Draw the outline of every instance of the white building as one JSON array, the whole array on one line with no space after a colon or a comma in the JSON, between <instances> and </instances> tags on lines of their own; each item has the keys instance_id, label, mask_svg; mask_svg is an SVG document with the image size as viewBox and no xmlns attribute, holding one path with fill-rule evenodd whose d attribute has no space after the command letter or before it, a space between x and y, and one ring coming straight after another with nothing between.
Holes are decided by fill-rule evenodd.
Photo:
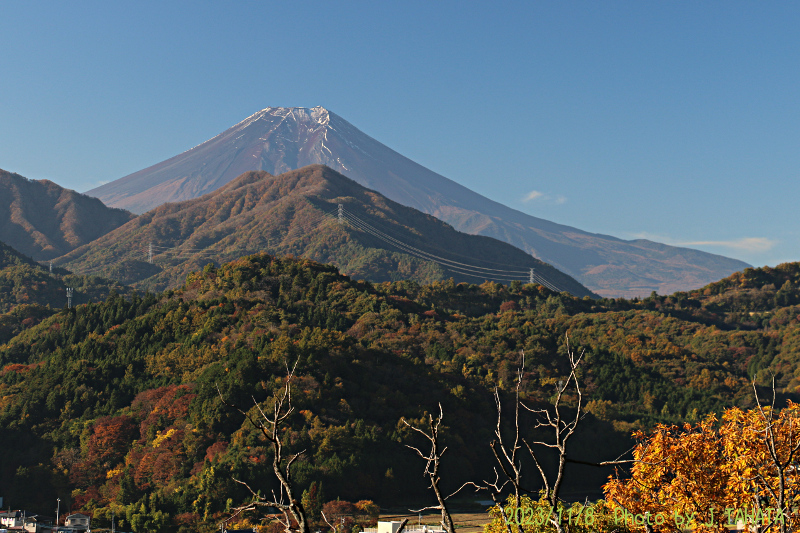
<instances>
[{"instance_id":1,"label":"white building","mask_svg":"<svg viewBox=\"0 0 800 533\"><path fill-rule=\"evenodd\" d=\"M365 528L363 533L397 533L402 523L401 521L392 521L386 522L378 521L378 528ZM446 533L440 526L416 525L407 524L402 533Z\"/></svg>"},{"instance_id":2,"label":"white building","mask_svg":"<svg viewBox=\"0 0 800 533\"><path fill-rule=\"evenodd\" d=\"M23 513L19 510L12 511L0 512L0 524L4 528L19 528L23 526Z\"/></svg>"},{"instance_id":3,"label":"white building","mask_svg":"<svg viewBox=\"0 0 800 533\"><path fill-rule=\"evenodd\" d=\"M78 513L67 516L64 523L64 527L67 528L78 531L85 531L90 529L90 517L87 515Z\"/></svg>"},{"instance_id":4,"label":"white building","mask_svg":"<svg viewBox=\"0 0 800 533\"><path fill-rule=\"evenodd\" d=\"M25 517L23 528L28 533L40 533L51 532L53 527L53 518L40 515L33 515Z\"/></svg>"}]
</instances>

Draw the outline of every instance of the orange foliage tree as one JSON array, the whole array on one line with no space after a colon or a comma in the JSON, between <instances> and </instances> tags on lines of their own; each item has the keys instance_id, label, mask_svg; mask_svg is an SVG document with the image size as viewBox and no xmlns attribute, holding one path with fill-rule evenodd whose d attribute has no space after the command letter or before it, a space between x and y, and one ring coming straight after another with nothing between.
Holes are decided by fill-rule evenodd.
<instances>
[{"instance_id":1,"label":"orange foliage tree","mask_svg":"<svg viewBox=\"0 0 800 533\"><path fill-rule=\"evenodd\" d=\"M746 411L736 408L727 410L723 417L724 423L720 431L725 448L724 452L730 461L728 468L732 473L729 489L744 509L751 508L751 521L759 532L775 530L785 533L790 530L796 530L800 524L800 515L795 511L800 503L800 477L798 473L798 451L800 447L800 404L789 401L787 407L779 411L774 408L774 401L768 406L759 405L753 409Z\"/></svg>"},{"instance_id":2,"label":"orange foliage tree","mask_svg":"<svg viewBox=\"0 0 800 533\"><path fill-rule=\"evenodd\" d=\"M616 519L630 528L648 531L671 531L689 528L724 532L725 527L719 524L713 525L712 509L723 509L731 506L733 502L728 491L729 475L725 467L724 446L715 428L717 419L712 415L695 425L673 426L659 425L650 437L639 431L633 434L640 442L634 451L634 462L629 480L612 479L605 487L606 499L614 509Z\"/></svg>"},{"instance_id":3,"label":"orange foliage tree","mask_svg":"<svg viewBox=\"0 0 800 533\"><path fill-rule=\"evenodd\" d=\"M700 531L726 532L728 525L747 524L757 533L776 532L785 533L800 526L798 514L794 512L800 502L800 477L798 473L798 451L800 447L800 405L791 402L782 410L775 409L774 386L772 405L764 406L756 396L757 406L749 410L734 408L726 410L720 424L713 414L695 425L673 426L659 425L653 434L635 433L640 442L634 452L635 460L629 480L613 479L604 486L607 501L614 510L616 519L629 527L650 533L690 528Z\"/></svg>"}]
</instances>

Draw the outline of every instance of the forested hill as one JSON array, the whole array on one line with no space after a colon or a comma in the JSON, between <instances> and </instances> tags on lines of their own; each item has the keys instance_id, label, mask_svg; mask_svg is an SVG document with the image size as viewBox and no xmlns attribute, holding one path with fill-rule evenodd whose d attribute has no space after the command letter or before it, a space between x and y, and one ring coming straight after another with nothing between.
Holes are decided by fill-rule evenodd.
<instances>
[{"instance_id":1,"label":"forested hill","mask_svg":"<svg viewBox=\"0 0 800 533\"><path fill-rule=\"evenodd\" d=\"M66 287L70 287L74 289L72 302L76 305L93 301L103 301L111 291L121 294L128 294L129 288L118 283L95 276L74 275L64 269L56 268L52 271L0 241L0 343L5 342L26 327L30 327L67 305Z\"/></svg>"},{"instance_id":2,"label":"forested hill","mask_svg":"<svg viewBox=\"0 0 800 533\"><path fill-rule=\"evenodd\" d=\"M723 310L729 313L740 313L736 320L747 320L743 313L753 315L783 307L800 304L800 292L797 287L800 282L800 262L781 264L775 267L749 268L711 284L700 290L692 291L691 295L700 301L704 308Z\"/></svg>"},{"instance_id":3,"label":"forested hill","mask_svg":"<svg viewBox=\"0 0 800 533\"><path fill-rule=\"evenodd\" d=\"M292 451L308 450L294 471L299 490L321 481L327 499L372 499L384 505L405 502L421 506L429 500L418 457L402 445L413 437L401 426L401 417L417 420L442 403L445 415L444 488L490 475L491 457L488 446L495 421L491 390L498 385L506 398L524 349L523 395L536 406L551 401L557 382L565 377L565 337L586 356L581 377L589 415L574 442L573 458L589 461L614 458L629 446L629 430L694 419L729 405L752 403L751 376L764 385L774 372L781 393L795 398L800 348L797 297L797 265L785 265L771 271L749 269L719 290L629 301L580 299L533 285L389 282L374 285L341 276L333 266L260 254L191 274L180 288L155 295L123 297L113 295L103 302L60 311L0 346L0 428L0 485L9 506L38 505L44 513L55 498L94 515L96 527L105 527L113 510L120 529L190 531L215 529L229 506L247 496L231 478L245 479L263 491L270 490L269 451L235 410L222 404L218 394L246 409L280 388L287 364L298 362L294 393L296 410L285 442ZM787 291L766 311L744 313L715 298L742 290L742 285L790 276ZM610 472L570 464L566 490L575 498L596 494Z\"/></svg>"},{"instance_id":4,"label":"forested hill","mask_svg":"<svg viewBox=\"0 0 800 533\"><path fill-rule=\"evenodd\" d=\"M128 293L130 288L114 281L95 276L76 275L63 268L54 267L51 272L49 266L44 266L6 244L0 241L0 312L5 312L20 304L35 304L57 308L63 307L66 303L66 287L73 287L73 303L78 304L105 299L112 290L122 294Z\"/></svg>"},{"instance_id":5,"label":"forested hill","mask_svg":"<svg viewBox=\"0 0 800 533\"><path fill-rule=\"evenodd\" d=\"M29 180L17 174L0 169L0 240L36 260L48 260L64 254L97 238L131 220L135 215L125 210L107 207L99 200L62 187L48 180Z\"/></svg>"},{"instance_id":6,"label":"forested hill","mask_svg":"<svg viewBox=\"0 0 800 533\"><path fill-rule=\"evenodd\" d=\"M156 296L111 297L105 302L65 310L28 329L0 348L0 423L6 437L0 444L0 475L8 502L39 501L46 510L53 495L72 502L72 508L93 512L99 526L111 510L134 521L168 516L168 526L214 527L229 498L241 501L245 496L231 475L265 486L268 452L239 414L220 403L217 385L227 399L247 408L253 394L261 399L280 385L287 362L299 361L291 445L310 450L295 474L300 485L320 480L330 498L370 498L386 503L423 500L427 493L417 458L401 444L408 436L400 424L401 417L418 418L441 402L446 410L449 443L448 486L459 482L458 476L484 477L490 473L488 444L495 417L490 389L498 379L507 380L508 362L517 363L516 343L526 342L543 354L556 353L559 335L527 341L520 330L487 352L496 339L470 331L480 323L423 302L447 291L488 322L479 327L494 336L504 330L494 313L508 299L535 306L546 301L584 302L533 285L511 289L498 284L421 287L410 282L377 285L353 281L327 266L307 261L256 255L190 275L182 288ZM618 452L628 445L626 432L616 432L610 422L597 420L587 425L587 435L607 435ZM451 323L462 328L459 353L435 340ZM605 473L573 480L599 487ZM585 457L598 459L588 440L578 445ZM559 373L558 359L541 360L553 376Z\"/></svg>"},{"instance_id":7,"label":"forested hill","mask_svg":"<svg viewBox=\"0 0 800 533\"><path fill-rule=\"evenodd\" d=\"M404 279L427 283L452 277L457 281L480 282L495 279L507 282L513 279L528 280L530 268L534 269L537 281L543 278L554 287L581 297L594 295L574 279L513 246L491 238L460 233L434 217L396 203L324 166L314 165L276 176L263 172L247 172L217 191L196 199L158 207L97 240L59 259L58 264L78 273L98 273L143 288L155 290L179 286L189 272L202 268L209 262L219 263L264 250L277 255L292 254L335 265L344 273L353 277L377 282ZM343 223L339 224L337 207L343 205ZM152 245L153 261L148 261Z\"/></svg>"}]
</instances>

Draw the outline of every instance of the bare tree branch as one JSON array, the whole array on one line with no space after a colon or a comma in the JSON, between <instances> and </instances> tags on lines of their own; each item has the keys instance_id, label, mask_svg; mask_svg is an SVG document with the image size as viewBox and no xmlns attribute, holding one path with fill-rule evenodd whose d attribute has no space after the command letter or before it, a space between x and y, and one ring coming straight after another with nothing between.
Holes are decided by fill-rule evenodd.
<instances>
[{"instance_id":1,"label":"bare tree branch","mask_svg":"<svg viewBox=\"0 0 800 533\"><path fill-rule=\"evenodd\" d=\"M567 444L586 414L583 405L583 393L578 375L578 369L583 360L585 351L576 354L566 337L567 360L569 372L565 380L559 382L556 388L556 395L551 408L534 408L527 405L521 400L521 390L525 360L524 352L520 352L521 360L517 373L514 401L513 442L504 443L501 433L501 424L502 414L499 391L495 389L495 399L497 411L497 422L494 439L490 446L500 469L507 479L501 484L498 479L491 483L484 481L483 488L488 489L503 518L509 533L513 531L501 500L503 489L508 482L513 486L516 505L520 505L520 494L527 491L522 486L522 465L518 452L524 447L528 454L532 458L544 487L544 496L551 508L555 511L560 501L559 496L567 462L603 466L624 463L620 460L591 463L570 458L567 454ZM520 408L535 416L532 429L549 429L553 440L542 440L530 441L520 436ZM536 446L558 453L558 468L554 477L548 476L544 468L543 463ZM558 533L568 532L570 525L555 513L548 518ZM565 403L567 399L568 389L573 402L574 416L567 416Z\"/></svg>"},{"instance_id":2,"label":"bare tree branch","mask_svg":"<svg viewBox=\"0 0 800 533\"><path fill-rule=\"evenodd\" d=\"M224 405L235 409L245 417L262 435L271 445L273 452L272 468L280 486L279 494L272 493L271 499L262 496L255 491L245 482L233 479L247 488L253 498L250 502L234 509L236 516L245 511L254 510L259 507L273 507L279 510L283 516L282 523L286 532L310 533L309 523L301 501L296 496L292 480L291 467L305 452L305 450L285 456L281 439L285 430L285 423L294 410L292 406L291 385L297 365L297 361L291 369L287 366L287 376L281 392L275 396L273 407L266 412L253 398L254 405L260 416L256 417L236 406L226 401L218 386L217 391Z\"/></svg>"},{"instance_id":3,"label":"bare tree branch","mask_svg":"<svg viewBox=\"0 0 800 533\"><path fill-rule=\"evenodd\" d=\"M425 454L417 448L410 445L405 445L410 449L414 450L425 462L423 475L429 479L430 487L433 491L439 504L410 512L420 512L424 510L441 510L441 524L446 533L455 533L455 528L446 503L446 500L471 483L466 483L457 491L446 497L442 495L439 485L440 480L439 471L441 458L448 447L440 448L439 429L443 418L443 410L440 402L438 418L428 414L428 432L409 424L404 418L402 422L409 428L425 437L430 444L430 452Z\"/></svg>"},{"instance_id":4,"label":"bare tree branch","mask_svg":"<svg viewBox=\"0 0 800 533\"><path fill-rule=\"evenodd\" d=\"M761 466L762 469L769 469L775 472L779 486L775 487L765 476L763 470L759 471L753 478L755 489L753 496L756 507L761 510L762 504L759 492L766 493L774 499L775 503L771 506L782 513L782 517L772 516L769 524L755 524L760 530L767 531L779 522L779 533L786 533L792 529L791 518L794 506L798 496L797 492L789 482L789 475L797 476L796 454L800 448L800 435L794 431L794 418L789 420L789 426L788 435L780 436L781 426L786 423L781 421L780 416L776 419L776 412L775 408L776 398L775 376L772 374L772 397L769 407L764 406L758 396L755 377L751 381L758 412L764 424L760 438L766 448L769 463ZM783 449L779 441L783 441ZM783 460L781 454L785 454ZM788 454L786 447L788 443Z\"/></svg>"}]
</instances>

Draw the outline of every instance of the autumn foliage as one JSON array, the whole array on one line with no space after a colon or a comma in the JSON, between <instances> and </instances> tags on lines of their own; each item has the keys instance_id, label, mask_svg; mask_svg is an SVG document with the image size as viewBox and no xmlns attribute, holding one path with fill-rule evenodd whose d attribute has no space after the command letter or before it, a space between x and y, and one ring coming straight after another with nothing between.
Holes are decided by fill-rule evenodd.
<instances>
[{"instance_id":1,"label":"autumn foliage","mask_svg":"<svg viewBox=\"0 0 800 533\"><path fill-rule=\"evenodd\" d=\"M640 442L634 452L634 461L630 479L613 479L604 487L607 500L628 527L645 531L672 531L683 528L724 533L729 525L748 524L760 531L786 531L798 527L798 516L793 511L800 500L800 479L796 471L800 441L800 405L791 402L779 412L770 406L761 406L748 410L733 408L726 410L719 422L713 414L694 425L659 425L650 436L636 431L635 436Z\"/></svg>"},{"instance_id":2,"label":"autumn foliage","mask_svg":"<svg viewBox=\"0 0 800 533\"><path fill-rule=\"evenodd\" d=\"M97 529L110 527L113 514L118 530L144 531L164 522L173 533L216 527L228 511L227 501L240 502L248 495L231 478L242 479L268 494L271 454L256 432L220 402L218 388L230 401L246 407L273 394L288 361L300 361L293 396L298 402L285 438L290 451L308 451L297 467L298 492L323 484L326 496L309 497L316 507L333 498L419 501L427 495L415 459L402 445L401 417L416 418L441 401L449 417L446 483L478 478L493 463L487 446L495 418L490 391L497 385L507 395L520 349L526 352L524 395L533 406L548 403L553 385L565 376L563 335L586 349L587 437L577 436L576 458L589 461L609 459L628 448L629 431L664 424L663 443L686 460L663 464L694 484L671 483L674 475L643 463L636 479L669 485L662 490L678 499L680 490L706 493L695 505L697 512L737 493L731 477L708 477L695 459L728 464L719 457L738 457L768 483L794 483L791 463L769 474L770 451L758 440L759 428L751 412L698 427L704 415L752 398L751 377L775 373L779 390L791 394L800 386L800 265L746 272L706 291L654 297L639 301L578 299L530 284L460 283L450 280L423 285L404 280L372 285L340 275L333 266L260 254L191 274L182 288L159 294L110 295L104 302L61 310L21 306L0 315L0 425L7 436L0 444L0 472L7 501L27 501L36 512L47 513L58 496L75 511L91 513ZM571 482L571 492L605 483L608 474L588 467ZM620 481L618 500L636 510L655 503ZM685 440L705 447L703 453L686 448ZM747 455L725 451L724 442ZM776 450L788 446L777 437ZM723 428L732 432L721 442ZM14 268L40 268L14 263Z\"/></svg>"}]
</instances>

